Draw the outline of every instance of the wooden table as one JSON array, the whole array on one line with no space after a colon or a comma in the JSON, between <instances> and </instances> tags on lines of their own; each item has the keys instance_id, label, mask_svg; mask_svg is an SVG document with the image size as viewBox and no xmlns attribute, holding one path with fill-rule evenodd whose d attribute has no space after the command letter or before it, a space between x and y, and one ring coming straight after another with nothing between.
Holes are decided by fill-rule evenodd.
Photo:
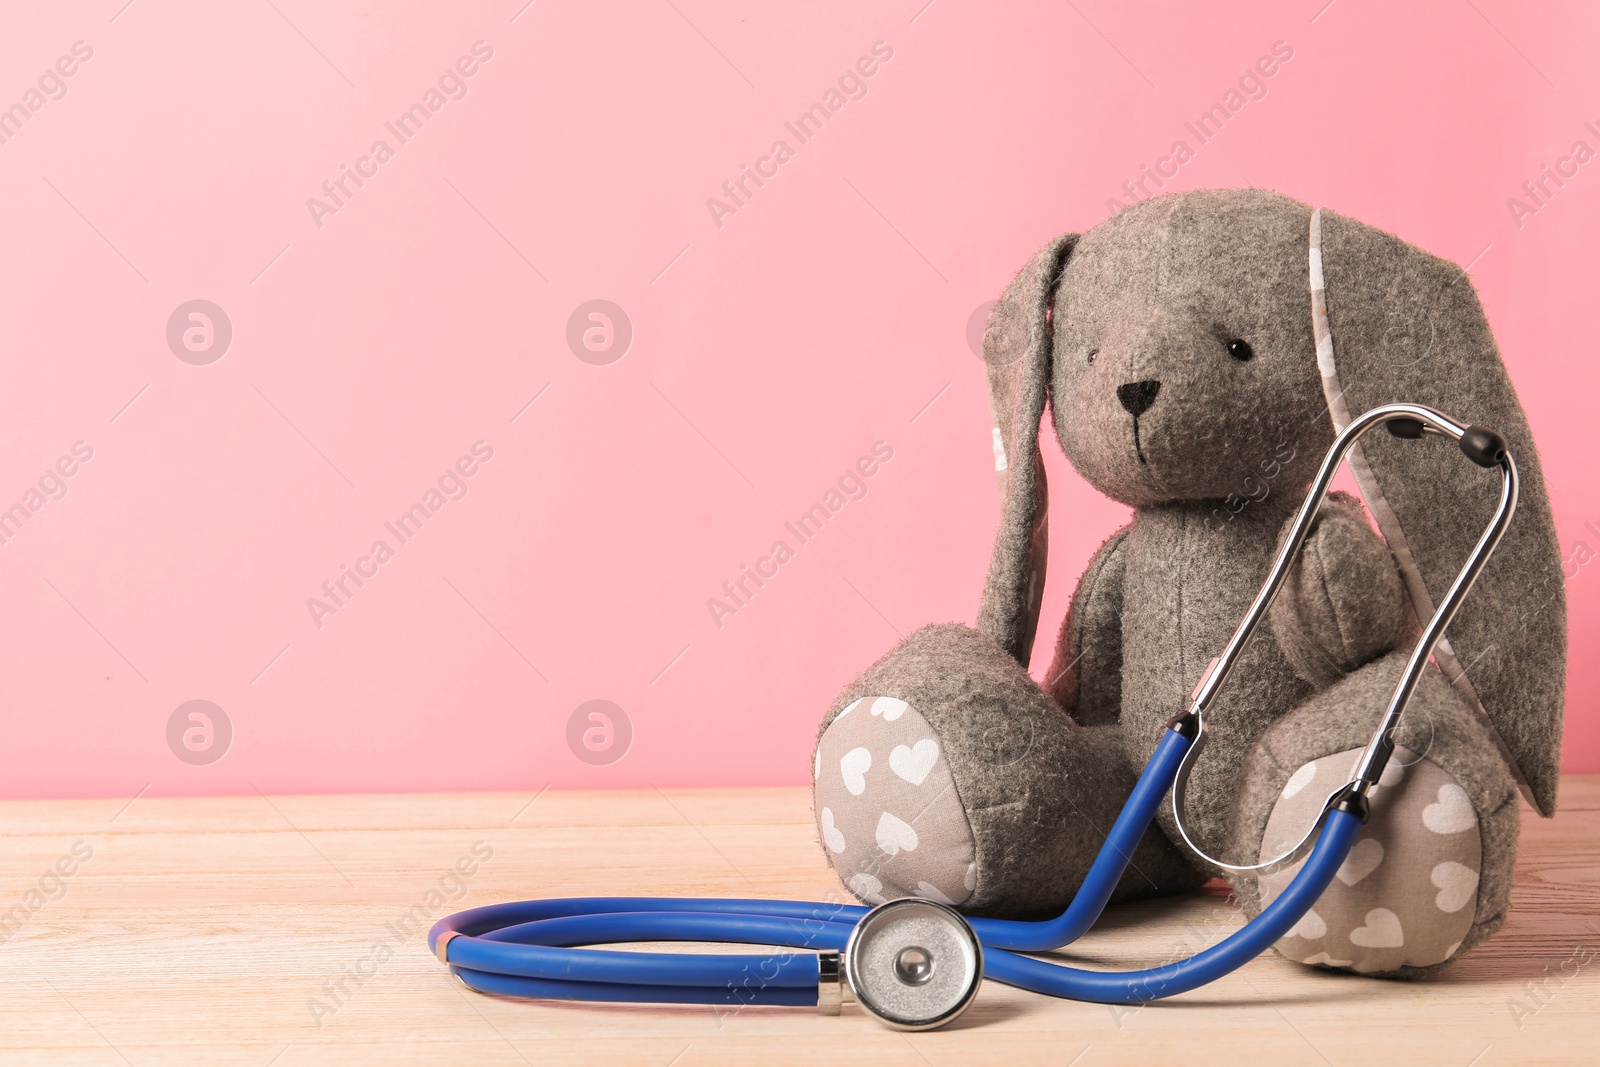
<instances>
[{"instance_id":1,"label":"wooden table","mask_svg":"<svg viewBox=\"0 0 1600 1067\"><path fill-rule=\"evenodd\" d=\"M1042 998L990 983L962 1022L940 1033L891 1033L849 1005L839 1019L801 1009L640 1008L519 1002L467 993L427 951L423 935L435 917L463 907L539 895L682 894L829 897L839 892L817 849L804 789L509 794L103 800L0 803L0 908L15 928L0 950L0 1064L239 1064L254 1067L368 1063L501 1065L607 1063L679 1067L701 1064L952 1064L1271 1063L1495 1065L1600 1062L1600 777L1566 779L1560 816L1549 822L1525 813L1513 911L1503 931L1435 982L1399 983L1314 972L1269 955L1204 990L1144 1008L1115 1008ZM1082 958L1144 966L1216 938L1240 921L1219 895L1115 908L1079 950Z\"/></svg>"}]
</instances>

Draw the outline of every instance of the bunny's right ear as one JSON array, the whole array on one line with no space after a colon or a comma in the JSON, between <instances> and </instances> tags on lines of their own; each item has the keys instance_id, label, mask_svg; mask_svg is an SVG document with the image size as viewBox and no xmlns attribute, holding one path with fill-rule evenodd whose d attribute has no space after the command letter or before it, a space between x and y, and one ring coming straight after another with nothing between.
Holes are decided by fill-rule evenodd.
<instances>
[{"instance_id":1,"label":"bunny's right ear","mask_svg":"<svg viewBox=\"0 0 1600 1067\"><path fill-rule=\"evenodd\" d=\"M1401 400L1428 405L1464 422L1491 427L1503 435L1521 473L1521 494L1514 519L1434 653L1434 660L1496 744L1521 791L1543 815L1553 815L1558 785L1567 649L1563 559L1533 437L1474 288L1464 269L1353 219L1320 209L1312 215L1309 238L1312 308L1318 363L1335 431L1372 407ZM1414 441L1375 432L1350 451L1351 470L1399 569L1418 619L1430 618L1480 534L1500 495L1500 478L1466 462L1454 445L1436 436Z\"/></svg>"},{"instance_id":2,"label":"bunny's right ear","mask_svg":"<svg viewBox=\"0 0 1600 1067\"><path fill-rule=\"evenodd\" d=\"M997 476L1001 495L1002 517L980 608L978 628L1026 668L1031 654L1042 596L1047 554L1047 488L1037 440L1051 374L1052 307L1061 272L1080 235L1068 234L1055 239L1034 255L1014 278L992 312L984 338L984 355L989 385Z\"/></svg>"}]
</instances>

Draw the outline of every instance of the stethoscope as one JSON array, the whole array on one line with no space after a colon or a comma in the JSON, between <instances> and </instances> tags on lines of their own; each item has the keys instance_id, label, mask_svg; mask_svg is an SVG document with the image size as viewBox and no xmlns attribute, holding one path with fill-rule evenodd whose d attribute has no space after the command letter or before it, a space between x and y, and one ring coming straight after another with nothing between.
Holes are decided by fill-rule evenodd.
<instances>
[{"instance_id":1,"label":"stethoscope","mask_svg":"<svg viewBox=\"0 0 1600 1067\"><path fill-rule=\"evenodd\" d=\"M838 1014L847 988L861 1007L896 1029L925 1030L948 1024L971 1004L984 977L1043 994L1101 1003L1142 1003L1195 989L1237 969L1283 937L1319 899L1342 864L1369 813L1368 796L1391 756L1398 722L1437 643L1507 528L1519 497L1517 469L1501 435L1480 426L1465 426L1424 405L1392 404L1371 409L1347 425L1327 454L1263 585L1225 648L1204 673L1187 710L1172 718L1068 909L1052 921L1017 921L965 917L946 905L920 898L900 898L875 906L782 900L609 897L534 900L472 909L443 918L429 932L430 947L469 988L482 993L557 1000L743 1005L816 1005L823 1014ZM1381 422L1398 439L1437 434L1454 439L1468 459L1481 467L1499 467L1502 477L1500 506L1424 630L1350 781L1332 794L1298 845L1275 859L1246 867L1208 859L1226 870L1262 874L1305 861L1288 886L1240 931L1178 963L1127 973L1068 968L1021 954L1062 948L1087 932L1098 917L1170 788L1183 840L1204 857L1182 824L1187 776L1205 740L1205 712L1285 580L1344 456L1365 432ZM658 941L724 942L784 947L764 954L683 954L590 949L575 946Z\"/></svg>"}]
</instances>

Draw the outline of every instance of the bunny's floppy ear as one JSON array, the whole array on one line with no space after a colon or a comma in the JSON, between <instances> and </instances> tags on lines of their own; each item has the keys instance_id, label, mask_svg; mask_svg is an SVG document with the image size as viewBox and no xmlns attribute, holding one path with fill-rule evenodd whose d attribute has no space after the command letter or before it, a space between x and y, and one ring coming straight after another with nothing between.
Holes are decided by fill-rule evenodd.
<instances>
[{"instance_id":1,"label":"bunny's floppy ear","mask_svg":"<svg viewBox=\"0 0 1600 1067\"><path fill-rule=\"evenodd\" d=\"M1562 561L1540 467L1528 426L1466 271L1356 221L1319 209L1311 220L1310 275L1318 363L1336 431L1373 406L1406 401L1429 405L1464 423L1490 427L1505 436L1521 477L1521 498L1512 524L1435 653L1435 660L1467 704L1483 717L1526 798L1545 816L1554 813L1564 697L1566 622ZM1351 465L1374 518L1396 559L1417 617L1427 619L1479 537L1499 498L1499 473L1477 468L1443 437L1401 441L1379 431L1366 436L1351 456Z\"/></svg>"},{"instance_id":2,"label":"bunny's floppy ear","mask_svg":"<svg viewBox=\"0 0 1600 1067\"><path fill-rule=\"evenodd\" d=\"M978 628L1026 668L1030 658L1042 596L1047 554L1047 489L1037 439L1051 373L1051 307L1061 271L1079 235L1069 233L1050 242L1015 276L991 314L984 340L1002 515L979 615Z\"/></svg>"}]
</instances>

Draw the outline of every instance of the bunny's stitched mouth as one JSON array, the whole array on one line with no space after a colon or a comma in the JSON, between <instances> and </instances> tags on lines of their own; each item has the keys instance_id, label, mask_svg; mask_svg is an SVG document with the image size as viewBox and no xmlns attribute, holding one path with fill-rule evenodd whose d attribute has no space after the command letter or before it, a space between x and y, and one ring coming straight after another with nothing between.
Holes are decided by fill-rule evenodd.
<instances>
[{"instance_id":1,"label":"bunny's stitched mouth","mask_svg":"<svg viewBox=\"0 0 1600 1067\"><path fill-rule=\"evenodd\" d=\"M1143 452L1139 432L1139 417L1151 407L1160 391L1162 383L1158 380L1143 380L1123 384L1117 387L1116 394L1121 405L1133 418L1133 433L1136 454L1142 466L1148 466L1148 461Z\"/></svg>"}]
</instances>

